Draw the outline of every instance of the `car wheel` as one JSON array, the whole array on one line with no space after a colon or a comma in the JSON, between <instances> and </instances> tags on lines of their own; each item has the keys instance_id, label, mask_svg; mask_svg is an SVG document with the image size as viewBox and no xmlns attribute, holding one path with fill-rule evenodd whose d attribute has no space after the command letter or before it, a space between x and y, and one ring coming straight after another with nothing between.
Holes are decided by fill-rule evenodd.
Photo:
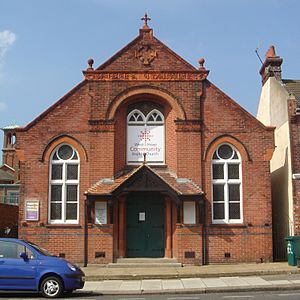
<instances>
[{"instance_id":1,"label":"car wheel","mask_svg":"<svg viewBox=\"0 0 300 300\"><path fill-rule=\"evenodd\" d=\"M63 285L61 281L58 277L52 276L44 279L41 284L41 292L44 297L51 298L59 297L62 295L63 291Z\"/></svg>"}]
</instances>

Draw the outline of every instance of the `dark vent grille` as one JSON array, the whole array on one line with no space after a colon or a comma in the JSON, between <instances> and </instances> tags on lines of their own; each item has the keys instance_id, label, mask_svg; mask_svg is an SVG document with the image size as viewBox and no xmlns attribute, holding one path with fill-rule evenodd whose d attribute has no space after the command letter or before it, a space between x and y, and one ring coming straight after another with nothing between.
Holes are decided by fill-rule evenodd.
<instances>
[{"instance_id":1,"label":"dark vent grille","mask_svg":"<svg viewBox=\"0 0 300 300\"><path fill-rule=\"evenodd\" d=\"M95 252L95 258L105 258L105 252Z\"/></svg>"},{"instance_id":2,"label":"dark vent grille","mask_svg":"<svg viewBox=\"0 0 300 300\"><path fill-rule=\"evenodd\" d=\"M185 253L185 258L195 258L195 252L185 252L184 255Z\"/></svg>"}]
</instances>

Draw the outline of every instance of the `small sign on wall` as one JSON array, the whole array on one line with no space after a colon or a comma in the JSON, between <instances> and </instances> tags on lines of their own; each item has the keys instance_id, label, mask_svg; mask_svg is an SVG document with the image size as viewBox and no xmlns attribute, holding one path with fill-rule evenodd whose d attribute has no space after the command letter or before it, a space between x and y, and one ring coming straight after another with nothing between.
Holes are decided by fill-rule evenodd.
<instances>
[{"instance_id":1,"label":"small sign on wall","mask_svg":"<svg viewBox=\"0 0 300 300\"><path fill-rule=\"evenodd\" d=\"M139 221L145 221L145 212L139 212Z\"/></svg>"},{"instance_id":2,"label":"small sign on wall","mask_svg":"<svg viewBox=\"0 0 300 300\"><path fill-rule=\"evenodd\" d=\"M25 217L27 221L38 221L39 219L39 201L37 200L26 200L25 207Z\"/></svg>"},{"instance_id":3,"label":"small sign on wall","mask_svg":"<svg viewBox=\"0 0 300 300\"><path fill-rule=\"evenodd\" d=\"M196 224L196 206L194 201L186 201L182 204L184 204L183 209L184 224Z\"/></svg>"}]
</instances>

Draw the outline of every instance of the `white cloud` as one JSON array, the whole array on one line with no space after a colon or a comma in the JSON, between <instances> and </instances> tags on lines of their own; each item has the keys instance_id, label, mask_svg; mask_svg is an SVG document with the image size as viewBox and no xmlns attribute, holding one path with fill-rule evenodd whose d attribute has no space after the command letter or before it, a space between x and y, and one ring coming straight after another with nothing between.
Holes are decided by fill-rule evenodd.
<instances>
[{"instance_id":1,"label":"white cloud","mask_svg":"<svg viewBox=\"0 0 300 300\"><path fill-rule=\"evenodd\" d=\"M2 60L5 54L10 47L15 41L16 39L16 35L12 32L8 30L5 30L0 32L0 61Z\"/></svg>"},{"instance_id":2,"label":"white cloud","mask_svg":"<svg viewBox=\"0 0 300 300\"><path fill-rule=\"evenodd\" d=\"M4 102L0 102L0 112L5 111L7 107L7 106Z\"/></svg>"}]
</instances>

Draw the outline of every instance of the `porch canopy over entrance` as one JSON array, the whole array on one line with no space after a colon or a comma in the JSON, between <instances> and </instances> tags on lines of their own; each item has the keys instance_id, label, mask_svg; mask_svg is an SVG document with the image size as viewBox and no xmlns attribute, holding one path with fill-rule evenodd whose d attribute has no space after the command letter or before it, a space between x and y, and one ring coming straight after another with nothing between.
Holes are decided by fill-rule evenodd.
<instances>
[{"instance_id":1,"label":"porch canopy over entrance","mask_svg":"<svg viewBox=\"0 0 300 300\"><path fill-rule=\"evenodd\" d=\"M106 197L111 197L115 198L132 192L158 192L168 196L179 205L180 200L196 200L201 201L202 199L203 192L201 188L189 179L185 179L177 178L175 174L162 168L152 168L146 164L144 164L132 170L125 170L118 175L114 180L110 179L103 179L98 182L89 188L89 190L85 193L88 199L92 200L99 196Z\"/></svg>"},{"instance_id":2,"label":"porch canopy over entrance","mask_svg":"<svg viewBox=\"0 0 300 300\"><path fill-rule=\"evenodd\" d=\"M175 174L164 168L159 167L155 168L143 163L142 165L130 170L124 170L114 179L102 179L91 187L85 194L87 198L86 205L95 201L110 201L109 210L115 211L110 222L116 224L114 228L114 236L118 242L115 244L114 257L172 257L172 230L174 230L172 222L176 222L178 214L176 211L180 208L183 201L190 201L203 203L203 190L189 179L178 179ZM88 234L87 228L85 233Z\"/></svg>"}]
</instances>

